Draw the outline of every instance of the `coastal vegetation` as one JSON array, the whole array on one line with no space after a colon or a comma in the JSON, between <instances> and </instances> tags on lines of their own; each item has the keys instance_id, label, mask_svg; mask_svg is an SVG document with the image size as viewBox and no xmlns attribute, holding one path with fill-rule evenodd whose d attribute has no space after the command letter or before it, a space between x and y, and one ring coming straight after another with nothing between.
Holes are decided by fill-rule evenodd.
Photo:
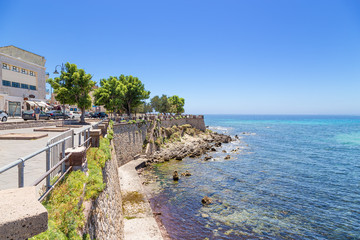
<instances>
[{"instance_id":1,"label":"coastal vegetation","mask_svg":"<svg viewBox=\"0 0 360 240\"><path fill-rule=\"evenodd\" d=\"M92 79L91 74L86 74L85 69L78 69L76 64L66 63L65 66L65 71L61 71L61 76L53 79L48 79L47 81L51 86L54 90L56 96L55 98L63 104L74 104L78 106L81 110L81 122L85 122L85 110L91 107L92 102L90 94L89 94L96 83Z\"/></svg>"},{"instance_id":2,"label":"coastal vegetation","mask_svg":"<svg viewBox=\"0 0 360 240\"><path fill-rule=\"evenodd\" d=\"M106 109L113 111L115 114L119 111L124 111L130 116L133 111L142 104L144 104L143 100L148 99L150 95L150 91L145 90L144 84L136 77L131 76L120 75L120 77L110 77L107 79L102 79L100 82L100 87L94 91L95 103L97 105L104 105Z\"/></svg>"},{"instance_id":3,"label":"coastal vegetation","mask_svg":"<svg viewBox=\"0 0 360 240\"><path fill-rule=\"evenodd\" d=\"M96 199L99 195L106 187L103 181L103 176L102 169L104 168L105 164L111 157L111 152L110 141L113 136L112 125L112 121L110 121L110 127L106 138L101 138L99 148L90 148L87 153L88 169L87 173L80 171L73 171L66 176L57 187L53 190L48 198L43 203L48 212L49 224L48 230L30 239L38 240L39 239L58 239L62 240L69 239L89 239L88 235L82 236L81 231L84 227L85 221L83 203L85 201L90 201Z\"/></svg>"},{"instance_id":4,"label":"coastal vegetation","mask_svg":"<svg viewBox=\"0 0 360 240\"><path fill-rule=\"evenodd\" d=\"M180 97L176 95L169 97L168 96L163 94L160 98L159 96L154 96L151 100L151 105L153 109L157 112L164 114L170 113L179 114L183 113L184 111L185 99Z\"/></svg>"},{"instance_id":5,"label":"coastal vegetation","mask_svg":"<svg viewBox=\"0 0 360 240\"><path fill-rule=\"evenodd\" d=\"M78 69L76 64L66 63L64 68L61 72L60 77L46 80L54 90L55 99L64 104L77 105L81 110L81 122L85 122L85 110L90 108L92 104L104 106L107 111L113 113L115 117L119 113L125 113L129 116L133 113L149 113L155 111L159 113L166 114L170 113L179 115L184 112L185 99L175 95L169 97L163 94L161 97L157 96L153 97L150 102L144 101L150 97L150 91L146 90L144 85L139 78L129 75L130 76L121 75L118 77L111 76L100 80L100 86L94 89L96 83L92 79L92 74L86 74L85 69ZM93 91L94 102L93 103L90 94Z\"/></svg>"}]
</instances>

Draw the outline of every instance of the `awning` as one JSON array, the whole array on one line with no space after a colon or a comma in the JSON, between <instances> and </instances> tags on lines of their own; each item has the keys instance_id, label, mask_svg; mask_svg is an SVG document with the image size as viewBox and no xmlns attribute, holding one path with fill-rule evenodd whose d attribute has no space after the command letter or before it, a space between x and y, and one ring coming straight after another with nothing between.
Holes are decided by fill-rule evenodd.
<instances>
[{"instance_id":1,"label":"awning","mask_svg":"<svg viewBox=\"0 0 360 240\"><path fill-rule=\"evenodd\" d=\"M25 102L29 104L31 106L44 107L46 108L50 106L43 101L34 101L26 100Z\"/></svg>"},{"instance_id":2,"label":"awning","mask_svg":"<svg viewBox=\"0 0 360 240\"><path fill-rule=\"evenodd\" d=\"M35 103L40 107L48 107L48 106L45 102L41 101L39 101Z\"/></svg>"},{"instance_id":3,"label":"awning","mask_svg":"<svg viewBox=\"0 0 360 240\"><path fill-rule=\"evenodd\" d=\"M35 106L35 102L27 100L28 101L24 101L27 103L31 106Z\"/></svg>"}]
</instances>

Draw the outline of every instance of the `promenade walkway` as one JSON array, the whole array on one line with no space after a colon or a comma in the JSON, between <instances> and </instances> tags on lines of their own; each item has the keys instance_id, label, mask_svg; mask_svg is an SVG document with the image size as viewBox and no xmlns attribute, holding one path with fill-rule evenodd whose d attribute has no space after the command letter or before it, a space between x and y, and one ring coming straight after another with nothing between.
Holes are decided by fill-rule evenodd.
<instances>
[{"instance_id":1,"label":"promenade walkway","mask_svg":"<svg viewBox=\"0 0 360 240\"><path fill-rule=\"evenodd\" d=\"M139 158L141 159L131 161L128 163L118 168L119 177L120 181L121 191L123 201L124 217L124 239L127 240L137 239L158 240L163 240L160 230L157 224L152 212L151 207L146 197L142 186L141 181L135 168L139 165L143 163L146 159ZM143 200L138 202L125 201L129 197L126 197L136 192L136 196L140 196Z\"/></svg>"},{"instance_id":2,"label":"promenade walkway","mask_svg":"<svg viewBox=\"0 0 360 240\"><path fill-rule=\"evenodd\" d=\"M53 137L62 134L58 132L40 132L43 133L47 133L49 136L35 140L0 140L0 168L22 157L29 155L42 148L46 147L47 141ZM25 164L25 174L24 185L28 186L33 183L36 179L46 172L46 156L44 152L29 160ZM18 169L19 168L15 167L1 174L0 175L0 190L14 188L18 188ZM34 133L33 128L25 128L21 129L1 130L0 134L13 133ZM81 128L74 128L75 133L79 132L90 125L86 125ZM78 143L78 139L79 138L75 137L75 147ZM96 122L92 122L93 125Z\"/></svg>"}]
</instances>

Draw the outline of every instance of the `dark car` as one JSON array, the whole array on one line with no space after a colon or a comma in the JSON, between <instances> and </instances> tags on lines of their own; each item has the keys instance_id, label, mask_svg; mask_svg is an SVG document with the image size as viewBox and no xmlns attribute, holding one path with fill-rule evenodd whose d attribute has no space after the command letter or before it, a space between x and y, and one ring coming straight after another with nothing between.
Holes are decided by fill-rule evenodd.
<instances>
[{"instance_id":1,"label":"dark car","mask_svg":"<svg viewBox=\"0 0 360 240\"><path fill-rule=\"evenodd\" d=\"M50 115L50 118L55 119L64 119L64 113L62 111L58 110L51 110L53 111L49 111L45 113ZM69 117L65 112L65 119L68 119Z\"/></svg>"},{"instance_id":2,"label":"dark car","mask_svg":"<svg viewBox=\"0 0 360 240\"><path fill-rule=\"evenodd\" d=\"M30 120L36 120L36 116L34 110L28 110L30 111L25 111L22 113L22 117L25 121ZM50 119L50 115L44 112L41 112L39 116L39 119L42 120L48 120Z\"/></svg>"},{"instance_id":3,"label":"dark car","mask_svg":"<svg viewBox=\"0 0 360 240\"><path fill-rule=\"evenodd\" d=\"M109 116L104 112L96 112L92 114L92 118L104 118Z\"/></svg>"}]
</instances>

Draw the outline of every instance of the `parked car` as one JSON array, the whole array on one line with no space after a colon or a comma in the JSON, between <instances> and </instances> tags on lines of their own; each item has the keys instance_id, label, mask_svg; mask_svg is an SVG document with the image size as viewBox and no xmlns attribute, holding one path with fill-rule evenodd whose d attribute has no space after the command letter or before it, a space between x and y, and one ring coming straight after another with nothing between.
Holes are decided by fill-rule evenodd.
<instances>
[{"instance_id":1,"label":"parked car","mask_svg":"<svg viewBox=\"0 0 360 240\"><path fill-rule=\"evenodd\" d=\"M92 117L95 118L104 118L109 116L104 112L96 112L94 113L93 113Z\"/></svg>"},{"instance_id":2,"label":"parked car","mask_svg":"<svg viewBox=\"0 0 360 240\"><path fill-rule=\"evenodd\" d=\"M70 117L65 113L65 117L64 114L62 111L58 110L54 110L46 112L46 113L50 115L50 118L55 119L64 119L64 116L66 120L67 119Z\"/></svg>"},{"instance_id":3,"label":"parked car","mask_svg":"<svg viewBox=\"0 0 360 240\"><path fill-rule=\"evenodd\" d=\"M66 113L69 117L69 118L73 119L82 117L81 116L81 112L75 111L67 111Z\"/></svg>"},{"instance_id":4,"label":"parked car","mask_svg":"<svg viewBox=\"0 0 360 240\"><path fill-rule=\"evenodd\" d=\"M0 110L0 119L2 122L6 122L7 121L8 115L6 111L4 111Z\"/></svg>"},{"instance_id":5,"label":"parked car","mask_svg":"<svg viewBox=\"0 0 360 240\"><path fill-rule=\"evenodd\" d=\"M36 120L36 116L34 110L28 110L30 111L25 111L22 113L22 117L25 121L30 120ZM50 114L44 113L46 112L40 112L39 119L40 120L49 120L50 118Z\"/></svg>"}]
</instances>

